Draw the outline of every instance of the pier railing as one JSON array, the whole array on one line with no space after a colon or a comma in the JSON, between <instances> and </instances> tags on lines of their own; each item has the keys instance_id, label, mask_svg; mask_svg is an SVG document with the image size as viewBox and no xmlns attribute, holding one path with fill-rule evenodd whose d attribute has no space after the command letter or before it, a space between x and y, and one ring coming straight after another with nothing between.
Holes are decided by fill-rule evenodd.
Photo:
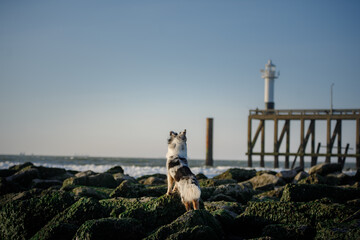
<instances>
[{"instance_id":1,"label":"pier railing","mask_svg":"<svg viewBox=\"0 0 360 240\"><path fill-rule=\"evenodd\" d=\"M297 157L300 157L300 167L304 167L304 157L311 157L311 165L316 165L318 157L325 157L325 162L331 163L331 157L338 157L338 163L344 164L346 157L356 158L356 167L360 169L360 109L318 109L262 110L256 109L254 110L249 110L248 123L248 166L252 168L252 156L256 155L260 156L260 167L264 167L264 156L274 156L274 167L279 168L279 156L285 156L285 168L289 168L290 164L289 160L290 156L294 156L292 167L296 164ZM342 146L342 120L356 121L355 140L355 154L348 153L350 143L344 148ZM326 153L320 153L320 142L315 150L315 123L319 120L323 120L327 122L326 134L327 138L326 149ZM290 121L300 121L300 145L297 152L290 152ZM274 130L273 151L269 152L265 151L265 121L274 121ZM259 120L259 125L253 137L252 135L252 120ZM255 145L260 134L261 134L260 152L254 152ZM280 136L278 131L280 119L285 121ZM285 137L286 141L285 152L280 152L280 147ZM336 139L337 141L337 153L332 152L334 145ZM310 122L306 135L305 132L305 121ZM310 153L306 153L306 147L310 141ZM331 123L336 120L336 124L333 130L331 128ZM346 149L343 153L341 149Z\"/></svg>"}]
</instances>

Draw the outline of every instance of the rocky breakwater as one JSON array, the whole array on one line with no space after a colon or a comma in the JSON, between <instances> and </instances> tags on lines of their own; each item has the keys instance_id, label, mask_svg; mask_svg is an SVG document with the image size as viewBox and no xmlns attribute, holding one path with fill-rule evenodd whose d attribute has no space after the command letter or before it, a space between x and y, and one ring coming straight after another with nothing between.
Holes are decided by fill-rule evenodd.
<instances>
[{"instance_id":1,"label":"rocky breakwater","mask_svg":"<svg viewBox=\"0 0 360 240\"><path fill-rule=\"evenodd\" d=\"M299 168L278 173L271 171L259 171L233 168L211 179L202 174L197 175L202 191L200 210L186 212L178 195L166 196L166 176L161 174L148 175L137 179L125 174L120 166L114 167L103 173L68 171L64 169L35 166L30 162L7 169L0 170L0 239L198 239L335 239L360 239L360 171L353 176L349 176L341 172L341 166L334 164L322 164L315 166L306 172Z\"/></svg>"}]
</instances>

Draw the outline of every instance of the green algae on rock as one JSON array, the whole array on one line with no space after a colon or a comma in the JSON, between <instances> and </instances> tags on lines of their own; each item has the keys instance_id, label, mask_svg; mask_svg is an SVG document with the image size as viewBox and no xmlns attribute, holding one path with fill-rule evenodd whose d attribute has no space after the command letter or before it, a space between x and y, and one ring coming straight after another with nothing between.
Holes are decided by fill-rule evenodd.
<instances>
[{"instance_id":1,"label":"green algae on rock","mask_svg":"<svg viewBox=\"0 0 360 240\"><path fill-rule=\"evenodd\" d=\"M141 223L137 220L130 218L124 218L120 219L116 218L103 218L101 219L89 220L84 223L77 231L73 239L81 239L92 240L105 239L109 240L124 239L131 239L136 240L141 239L145 236L142 229Z\"/></svg>"},{"instance_id":2,"label":"green algae on rock","mask_svg":"<svg viewBox=\"0 0 360 240\"><path fill-rule=\"evenodd\" d=\"M178 217L185 212L185 208L181 201L179 196L175 195L164 195L160 197L152 199L142 204L138 204L132 207L128 208L124 212L120 213L119 218L134 218L142 222L143 225L147 232L148 232L162 225L170 223Z\"/></svg>"},{"instance_id":3,"label":"green algae on rock","mask_svg":"<svg viewBox=\"0 0 360 240\"><path fill-rule=\"evenodd\" d=\"M208 235L209 239L221 239L224 234L219 222L209 213L205 210L195 210L193 211L189 211L185 213L169 224L165 225L161 227L155 232L146 238L146 240L169 239L186 239L185 236L191 236L190 232L191 233L198 232L195 230L201 228L201 239L206 239L203 237ZM194 239L193 237L189 239Z\"/></svg>"},{"instance_id":4,"label":"green algae on rock","mask_svg":"<svg viewBox=\"0 0 360 240\"><path fill-rule=\"evenodd\" d=\"M91 198L81 198L67 209L60 213L50 221L39 231L34 235L32 239L37 239L41 240L46 239L71 239L75 234L77 230L85 221L95 219L106 217L104 209L99 202Z\"/></svg>"},{"instance_id":5,"label":"green algae on rock","mask_svg":"<svg viewBox=\"0 0 360 240\"><path fill-rule=\"evenodd\" d=\"M57 214L61 212L75 202L74 199L69 193L56 191L49 191L42 196L38 196L25 200L19 201L19 200L10 202L2 207L0 213L0 239L28 239L32 236Z\"/></svg>"}]
</instances>

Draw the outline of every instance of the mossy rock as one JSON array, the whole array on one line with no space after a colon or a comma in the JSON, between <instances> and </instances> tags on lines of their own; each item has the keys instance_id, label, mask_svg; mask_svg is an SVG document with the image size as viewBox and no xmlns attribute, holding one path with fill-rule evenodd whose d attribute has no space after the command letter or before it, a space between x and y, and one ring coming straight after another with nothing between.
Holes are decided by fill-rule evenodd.
<instances>
[{"instance_id":1,"label":"mossy rock","mask_svg":"<svg viewBox=\"0 0 360 240\"><path fill-rule=\"evenodd\" d=\"M308 176L309 177L304 178L299 181L298 180L298 184L326 184L326 179L325 177L315 173Z\"/></svg>"},{"instance_id":2,"label":"mossy rock","mask_svg":"<svg viewBox=\"0 0 360 240\"><path fill-rule=\"evenodd\" d=\"M142 176L136 179L136 182L137 180L140 184L141 183L150 177L158 178L159 179L166 180L167 178L168 177L164 174L162 174L156 173L158 174L146 175Z\"/></svg>"},{"instance_id":3,"label":"mossy rock","mask_svg":"<svg viewBox=\"0 0 360 240\"><path fill-rule=\"evenodd\" d=\"M26 163L15 165L8 168L11 170L19 171L22 170L24 168L31 166L34 166L33 163L29 162L24 162Z\"/></svg>"},{"instance_id":4,"label":"mossy rock","mask_svg":"<svg viewBox=\"0 0 360 240\"><path fill-rule=\"evenodd\" d=\"M105 214L106 212L99 202L94 199L90 198L82 198L76 202L68 208L61 213L55 217L49 222L39 231L34 235L32 239L70 239L74 236L77 230L85 221L95 219L106 217Z\"/></svg>"},{"instance_id":5,"label":"mossy rock","mask_svg":"<svg viewBox=\"0 0 360 240\"><path fill-rule=\"evenodd\" d=\"M10 176L16 173L16 170L4 169L0 169L0 178L5 178Z\"/></svg>"},{"instance_id":6,"label":"mossy rock","mask_svg":"<svg viewBox=\"0 0 360 240\"><path fill-rule=\"evenodd\" d=\"M246 208L239 203L237 202L229 202L223 201L219 201L217 202L204 202L204 205L205 209L211 213L215 211L224 209L235 213L238 214L242 213L245 209Z\"/></svg>"},{"instance_id":7,"label":"mossy rock","mask_svg":"<svg viewBox=\"0 0 360 240\"><path fill-rule=\"evenodd\" d=\"M198 181L202 179L208 179L208 178L205 174L201 173L197 173L199 174L196 174L196 177Z\"/></svg>"},{"instance_id":8,"label":"mossy rock","mask_svg":"<svg viewBox=\"0 0 360 240\"><path fill-rule=\"evenodd\" d=\"M214 177L214 179L232 179L238 182L246 181L247 180L255 176L256 176L256 170L252 169L253 170L249 170L237 168L231 168L223 173Z\"/></svg>"},{"instance_id":9,"label":"mossy rock","mask_svg":"<svg viewBox=\"0 0 360 240\"><path fill-rule=\"evenodd\" d=\"M138 239L142 239L144 236L143 230L140 222L134 219L128 218L119 219L115 218L101 218L103 219L90 220L86 221L77 231L73 239L81 239L92 240L105 239L109 240L124 239L132 239L136 240Z\"/></svg>"},{"instance_id":10,"label":"mossy rock","mask_svg":"<svg viewBox=\"0 0 360 240\"><path fill-rule=\"evenodd\" d=\"M213 194L216 189L215 187L201 187L201 200L202 198L205 202L206 201L213 196Z\"/></svg>"},{"instance_id":11,"label":"mossy rock","mask_svg":"<svg viewBox=\"0 0 360 240\"><path fill-rule=\"evenodd\" d=\"M83 186L79 186L75 188L71 191L77 196L80 197L92 197L99 200L109 198L109 194L114 190L112 189L105 188L91 187Z\"/></svg>"},{"instance_id":12,"label":"mossy rock","mask_svg":"<svg viewBox=\"0 0 360 240\"><path fill-rule=\"evenodd\" d=\"M237 183L237 181L233 179L202 179L198 181L200 182L199 183L200 187L213 187L222 185L226 184Z\"/></svg>"},{"instance_id":13,"label":"mossy rock","mask_svg":"<svg viewBox=\"0 0 360 240\"><path fill-rule=\"evenodd\" d=\"M309 202L305 203L295 202L280 202L268 201L266 202L249 202L248 206L245 211L240 215L245 216L251 216L263 219L272 223L290 224L303 225L314 225L320 222L327 222L334 223L339 222L350 217L354 213L354 209L348 206L340 204L325 204L317 202Z\"/></svg>"},{"instance_id":14,"label":"mossy rock","mask_svg":"<svg viewBox=\"0 0 360 240\"><path fill-rule=\"evenodd\" d=\"M124 180L110 195L110 197L121 197L136 198L145 196L156 197L165 194L167 189L165 185L161 186L146 187L145 185L132 182L133 181Z\"/></svg>"},{"instance_id":15,"label":"mossy rock","mask_svg":"<svg viewBox=\"0 0 360 240\"><path fill-rule=\"evenodd\" d=\"M118 217L120 213L132 208L140 208L147 202L154 199L154 198L149 197L137 198L125 198L120 197L116 198L100 200L99 202L102 206L106 212L106 216L114 217Z\"/></svg>"},{"instance_id":16,"label":"mossy rock","mask_svg":"<svg viewBox=\"0 0 360 240\"><path fill-rule=\"evenodd\" d=\"M315 239L327 239L352 240L356 240L360 239L360 219L356 219L349 222L343 223L334 224L329 226L318 226L318 229L316 234Z\"/></svg>"},{"instance_id":17,"label":"mossy rock","mask_svg":"<svg viewBox=\"0 0 360 240\"><path fill-rule=\"evenodd\" d=\"M24 188L28 188L31 186L32 182L32 180L40 177L40 174L38 169L33 167L34 166L30 166L23 168L14 174L6 178L7 183L8 182L12 182L18 184Z\"/></svg>"},{"instance_id":18,"label":"mossy rock","mask_svg":"<svg viewBox=\"0 0 360 240\"><path fill-rule=\"evenodd\" d=\"M336 201L340 202L344 202L350 200L359 198L360 194L360 189L350 188L346 188L324 185L318 185L310 184L312 185L304 184L287 184L284 189L281 199L281 201L285 201L304 202L324 198L330 198Z\"/></svg>"},{"instance_id":19,"label":"mossy rock","mask_svg":"<svg viewBox=\"0 0 360 240\"><path fill-rule=\"evenodd\" d=\"M208 200L209 201L229 200L228 201L234 200L243 204L244 204L251 199L254 194L257 192L253 190L253 189L246 185L242 184L228 184L224 185L217 186L212 195Z\"/></svg>"},{"instance_id":20,"label":"mossy rock","mask_svg":"<svg viewBox=\"0 0 360 240\"><path fill-rule=\"evenodd\" d=\"M61 212L75 202L74 199L69 193L55 191L46 193L42 196L35 197L25 200L19 201L13 201L3 206L0 212L0 239L28 239L36 233L40 229L57 214Z\"/></svg>"},{"instance_id":21,"label":"mossy rock","mask_svg":"<svg viewBox=\"0 0 360 240\"><path fill-rule=\"evenodd\" d=\"M203 237L206 236L211 237L208 239L222 239L224 234L221 227L219 222L209 213L205 210L197 210L193 211L189 211L179 217L174 221L169 224L161 227L155 232L146 238L147 240L164 239L186 239L185 236L189 236L192 234L188 234L196 230L193 228L203 226L208 228L201 227L202 231L201 238L199 239L207 239ZM181 238L176 236L182 236ZM189 239L195 239L194 237Z\"/></svg>"},{"instance_id":22,"label":"mossy rock","mask_svg":"<svg viewBox=\"0 0 360 240\"><path fill-rule=\"evenodd\" d=\"M312 239L315 237L316 231L314 228L309 225L304 225L284 224L272 224L265 226L262 233L263 236L269 236L275 239L286 239L301 240L305 240Z\"/></svg>"},{"instance_id":23,"label":"mossy rock","mask_svg":"<svg viewBox=\"0 0 360 240\"><path fill-rule=\"evenodd\" d=\"M136 205L127 209L124 212L120 213L119 218L134 218L140 221L148 232L160 226L170 223L178 217L185 212L185 208L180 199L178 195L164 195L160 197L152 199L140 205Z\"/></svg>"},{"instance_id":24,"label":"mossy rock","mask_svg":"<svg viewBox=\"0 0 360 240\"><path fill-rule=\"evenodd\" d=\"M70 185L92 186L95 187L114 188L118 185L116 181L112 175L108 173L99 173L101 174L89 175L78 175L78 177L71 177L67 179L63 182L63 188L64 188Z\"/></svg>"}]
</instances>

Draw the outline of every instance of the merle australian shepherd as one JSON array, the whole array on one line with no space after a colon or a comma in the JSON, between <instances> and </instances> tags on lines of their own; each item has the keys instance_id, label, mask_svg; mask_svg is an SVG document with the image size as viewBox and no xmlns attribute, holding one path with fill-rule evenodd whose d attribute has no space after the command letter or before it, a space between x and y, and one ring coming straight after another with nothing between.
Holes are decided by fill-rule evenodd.
<instances>
[{"instance_id":1,"label":"merle australian shepherd","mask_svg":"<svg viewBox=\"0 0 360 240\"><path fill-rule=\"evenodd\" d=\"M188 165L187 157L186 130L178 134L172 131L170 132L170 136L168 140L168 151L166 155L167 159L167 173L168 187L167 194L169 195L177 191L180 193L181 199L187 211L191 210L191 204L195 210L199 209L199 202L201 191L197 180L195 176L191 171ZM175 182L174 188L172 187Z\"/></svg>"}]
</instances>

